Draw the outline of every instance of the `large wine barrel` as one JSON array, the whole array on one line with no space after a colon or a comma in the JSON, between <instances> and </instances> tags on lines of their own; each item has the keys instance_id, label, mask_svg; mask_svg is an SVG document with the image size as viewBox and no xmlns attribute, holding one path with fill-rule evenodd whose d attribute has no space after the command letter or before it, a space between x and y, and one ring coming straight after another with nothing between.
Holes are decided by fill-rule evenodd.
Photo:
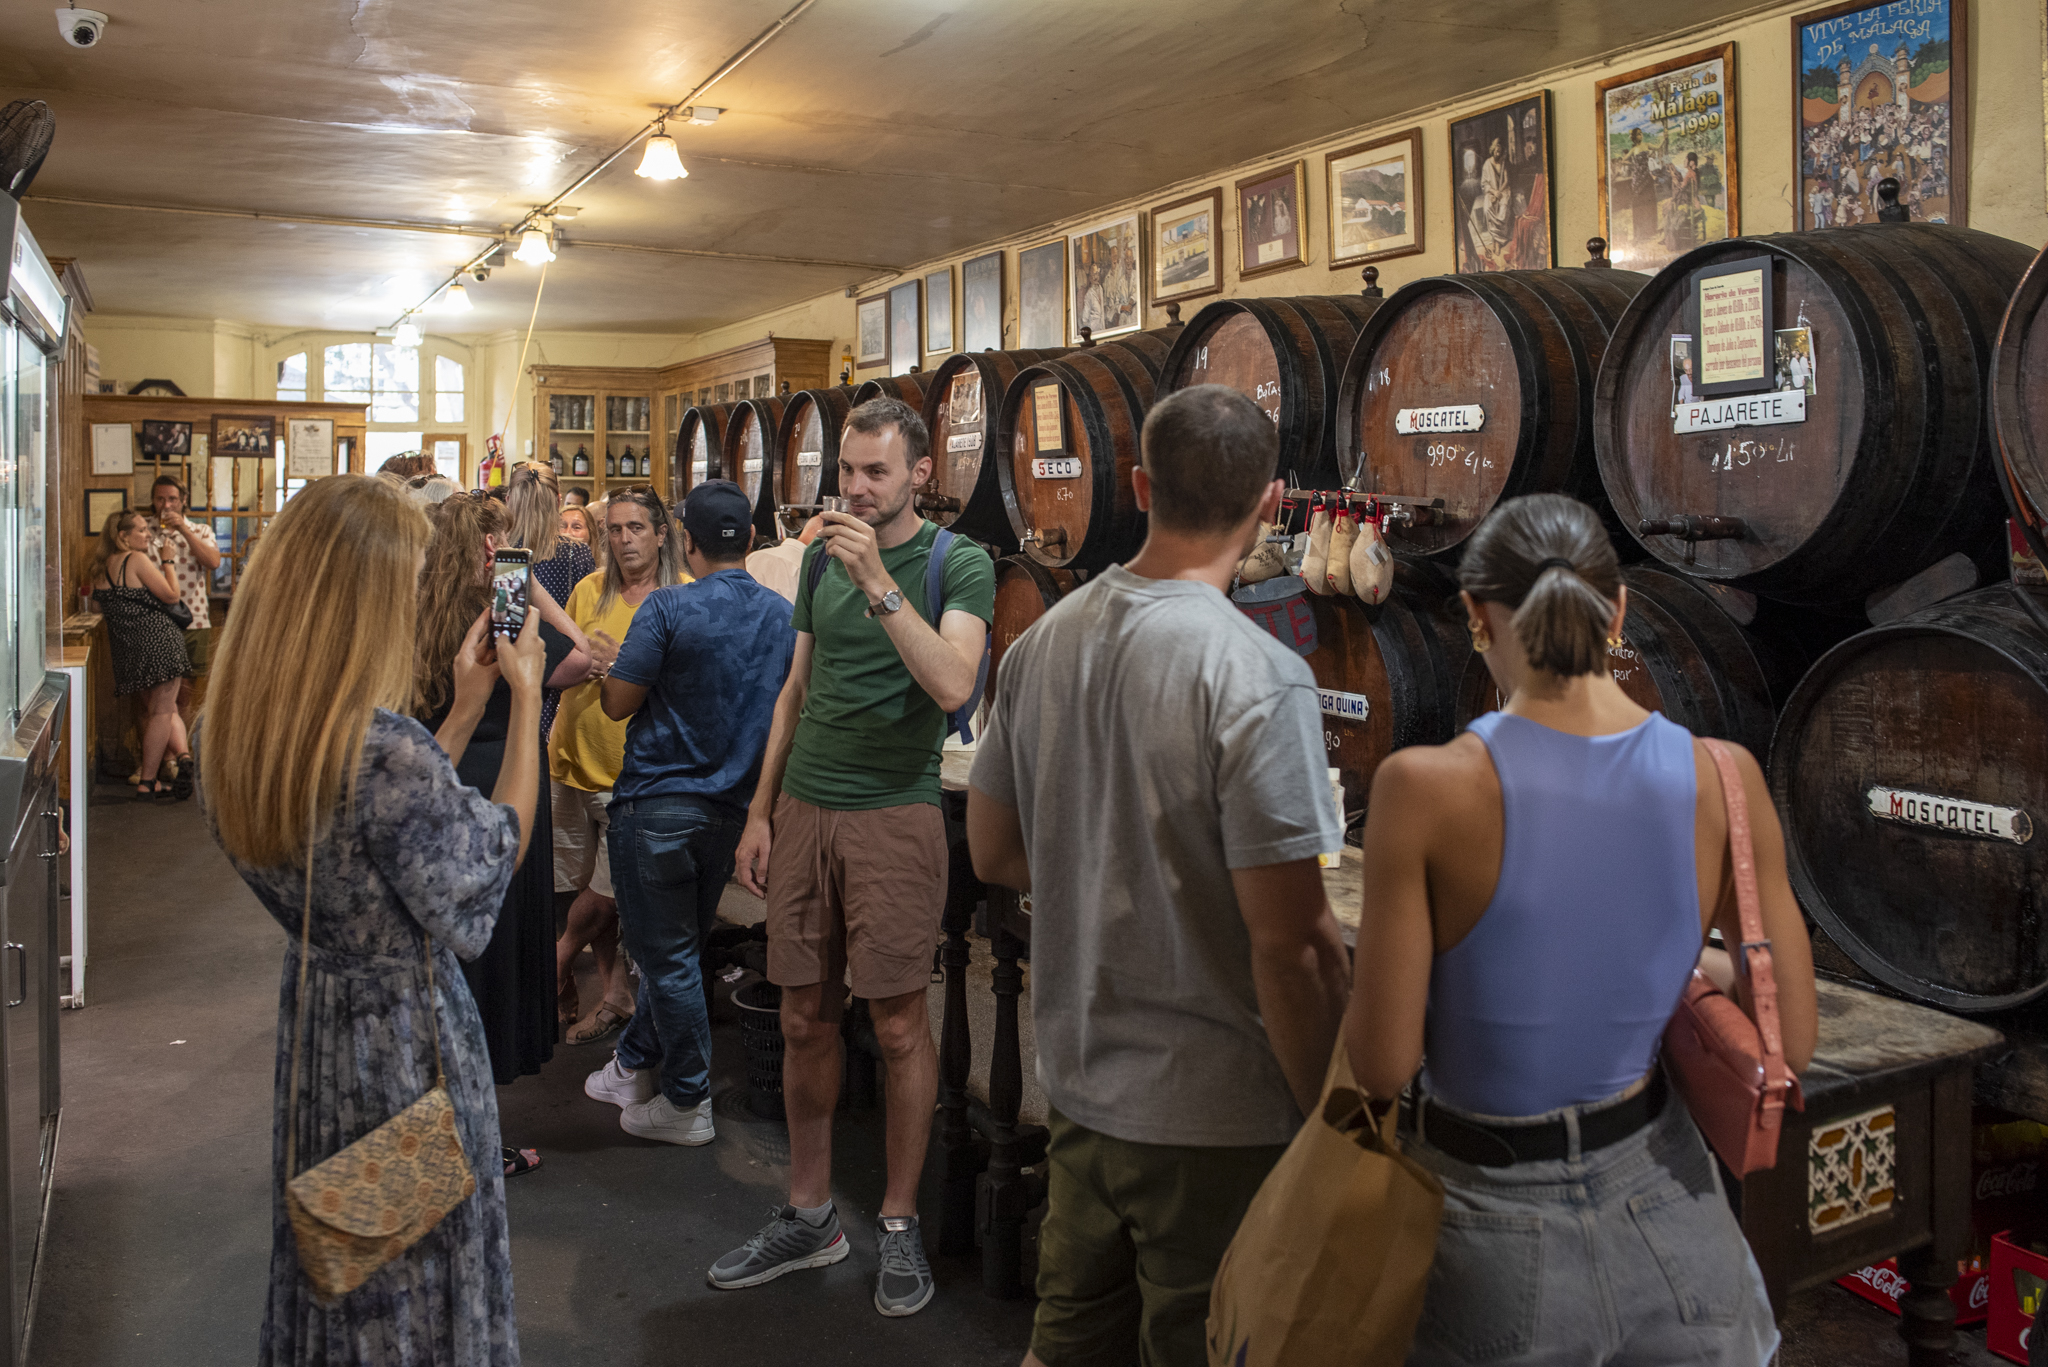
<instances>
[{"instance_id":1,"label":"large wine barrel","mask_svg":"<svg viewBox=\"0 0 2048 1367\"><path fill-rule=\"evenodd\" d=\"M780 457L774 493L779 504L815 505L821 496L837 494L839 439L851 406L852 386L841 387L800 391L789 397L782 414L775 445Z\"/></svg>"},{"instance_id":2,"label":"large wine barrel","mask_svg":"<svg viewBox=\"0 0 2048 1367\"><path fill-rule=\"evenodd\" d=\"M852 398L852 404L856 407L878 397L891 397L899 399L915 410L922 410L923 398L930 375L920 371L899 375L869 379L856 386Z\"/></svg>"},{"instance_id":3,"label":"large wine barrel","mask_svg":"<svg viewBox=\"0 0 2048 1367\"><path fill-rule=\"evenodd\" d=\"M2007 309L1996 345L1991 381L1991 405L2002 462L1995 475L2013 517L2023 530L2035 555L2048 563L2048 308L2048 249L2028 268Z\"/></svg>"},{"instance_id":4,"label":"large wine barrel","mask_svg":"<svg viewBox=\"0 0 2048 1367\"><path fill-rule=\"evenodd\" d=\"M1852 603L1960 551L1990 563L2001 513L1984 398L1993 338L2003 311L2031 256L2027 247L1986 233L1932 224L1877 224L1727 241L1694 249L1660 272L1622 315L1597 382L1595 440L1600 470L1616 515L1653 556L1693 574L1791 602L1824 605ZM1803 395L1804 421L1675 434L1680 417L1711 407L1711 399L1679 409L1675 401L1670 338L1695 330L1686 317L1693 273L1702 268L1762 255L1775 261L1772 313L1775 329L1810 328L1813 393Z\"/></svg>"},{"instance_id":5,"label":"large wine barrel","mask_svg":"<svg viewBox=\"0 0 2048 1367\"><path fill-rule=\"evenodd\" d=\"M1004 509L996 469L999 458L998 417L1004 393L1018 371L1028 365L1067 354L1063 349L954 353L933 371L924 395L923 414L930 436L934 475L917 494L918 509L931 521L1006 551L1015 549L1015 537Z\"/></svg>"},{"instance_id":6,"label":"large wine barrel","mask_svg":"<svg viewBox=\"0 0 2048 1367\"><path fill-rule=\"evenodd\" d=\"M1822 657L1792 694L1778 728L1770 785L1784 821L1791 882L1808 914L1861 969L1898 992L1952 1010L1985 1011L2015 1006L2048 992L2048 836L2040 828L2048 813L2048 631L2017 601L2020 591L2001 585L1956 598L1845 640Z\"/></svg>"},{"instance_id":7,"label":"large wine barrel","mask_svg":"<svg viewBox=\"0 0 2048 1367\"><path fill-rule=\"evenodd\" d=\"M994 696L1001 660L1008 648L1064 595L1076 586L1077 577L1069 571L1048 568L1027 557L1012 555L995 561L994 613L991 634L991 661L985 696Z\"/></svg>"},{"instance_id":8,"label":"large wine barrel","mask_svg":"<svg viewBox=\"0 0 2048 1367\"><path fill-rule=\"evenodd\" d=\"M1279 469L1283 477L1306 487L1332 488L1339 484L1334 415L1339 375L1361 327L1383 300L1354 295L1218 300L1204 307L1181 331L1162 367L1158 389L1163 394L1200 384L1221 383L1248 395L1275 421L1280 437Z\"/></svg>"},{"instance_id":9,"label":"large wine barrel","mask_svg":"<svg viewBox=\"0 0 2048 1367\"><path fill-rule=\"evenodd\" d=\"M1396 749L1415 744L1442 744L1455 735L1458 688L1471 648L1463 623L1441 611L1443 588L1412 577L1404 566L1387 601L1372 609L1350 597L1308 595L1317 628L1317 649L1307 657L1319 688L1329 766L1339 769L1348 824L1368 807L1372 778L1381 760Z\"/></svg>"},{"instance_id":10,"label":"large wine barrel","mask_svg":"<svg viewBox=\"0 0 2048 1367\"><path fill-rule=\"evenodd\" d=\"M678 432L676 452L671 471L670 488L678 502L695 485L711 478L722 478L723 440L735 404L726 404L693 406L684 412Z\"/></svg>"},{"instance_id":11,"label":"large wine barrel","mask_svg":"<svg viewBox=\"0 0 2048 1367\"><path fill-rule=\"evenodd\" d=\"M722 476L737 483L753 503L755 529L765 535L775 535L775 499L777 462L770 456L787 399L780 395L749 399L736 405L726 428L721 465Z\"/></svg>"},{"instance_id":12,"label":"large wine barrel","mask_svg":"<svg viewBox=\"0 0 2048 1367\"><path fill-rule=\"evenodd\" d=\"M1611 269L1570 268L1430 277L1398 289L1366 323L1342 370L1336 409L1338 470L1347 487L1425 501L1441 499L1443 507L1389 527L1389 541L1397 551L1455 560L1479 522L1499 501L1526 494L1559 491L1606 510L1592 440L1594 381L1615 322L1649 276Z\"/></svg>"},{"instance_id":13,"label":"large wine barrel","mask_svg":"<svg viewBox=\"0 0 2048 1367\"><path fill-rule=\"evenodd\" d=\"M1153 396L1153 377L1141 358L1131 350L1106 346L1031 365L1019 372L1004 395L997 424L1005 450L996 473L1012 531L1026 556L1050 568L1093 570L1127 559L1143 541L1145 518L1136 505L1132 484L1144 418Z\"/></svg>"}]
</instances>

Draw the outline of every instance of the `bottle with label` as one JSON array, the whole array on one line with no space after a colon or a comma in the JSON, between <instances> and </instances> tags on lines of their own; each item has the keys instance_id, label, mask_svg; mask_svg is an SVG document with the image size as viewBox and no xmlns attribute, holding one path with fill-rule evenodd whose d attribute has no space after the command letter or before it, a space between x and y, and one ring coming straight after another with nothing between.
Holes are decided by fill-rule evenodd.
<instances>
[{"instance_id":1,"label":"bottle with label","mask_svg":"<svg viewBox=\"0 0 2048 1367\"><path fill-rule=\"evenodd\" d=\"M621 460L621 476L626 477L641 477L644 473L642 462L628 445L623 454Z\"/></svg>"},{"instance_id":2,"label":"bottle with label","mask_svg":"<svg viewBox=\"0 0 2048 1367\"><path fill-rule=\"evenodd\" d=\"M605 458L605 477L609 480L617 477L618 473L616 456L608 451Z\"/></svg>"},{"instance_id":3,"label":"bottle with label","mask_svg":"<svg viewBox=\"0 0 2048 1367\"><path fill-rule=\"evenodd\" d=\"M557 475L562 474L564 467L564 460L557 444L550 443L549 450L549 464Z\"/></svg>"},{"instance_id":4,"label":"bottle with label","mask_svg":"<svg viewBox=\"0 0 2048 1367\"><path fill-rule=\"evenodd\" d=\"M575 476L588 477L591 472L591 462L586 447L580 444L573 457L572 472Z\"/></svg>"}]
</instances>

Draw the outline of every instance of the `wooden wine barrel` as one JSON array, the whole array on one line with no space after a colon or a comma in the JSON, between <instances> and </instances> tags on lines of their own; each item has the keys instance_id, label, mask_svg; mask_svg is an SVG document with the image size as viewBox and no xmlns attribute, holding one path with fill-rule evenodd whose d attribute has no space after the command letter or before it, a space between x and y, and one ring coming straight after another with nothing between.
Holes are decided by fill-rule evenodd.
<instances>
[{"instance_id":1,"label":"wooden wine barrel","mask_svg":"<svg viewBox=\"0 0 2048 1367\"><path fill-rule=\"evenodd\" d=\"M2013 296L2001 325L1993 362L1990 403L2002 460L1995 476L2014 520L2020 525L2035 555L2048 563L2048 308L2048 249L2033 261Z\"/></svg>"},{"instance_id":2,"label":"wooden wine barrel","mask_svg":"<svg viewBox=\"0 0 2048 1367\"><path fill-rule=\"evenodd\" d=\"M2048 633L2007 586L1961 596L1844 641L1821 658L1793 693L1779 725L1770 783L1785 826L1790 880L1808 914L1859 967L1886 986L1922 1001L1958 1011L1989 1011L2018 1005L2048 993L2048 763Z\"/></svg>"},{"instance_id":3,"label":"wooden wine barrel","mask_svg":"<svg viewBox=\"0 0 2048 1367\"><path fill-rule=\"evenodd\" d=\"M996 469L1000 444L997 438L999 410L1006 389L1019 370L1038 361L1066 355L1066 348L962 353L950 356L933 371L925 391L922 414L930 435L934 475L917 493L918 508L929 520L1007 552L1014 551L1015 537L1004 509Z\"/></svg>"},{"instance_id":4,"label":"wooden wine barrel","mask_svg":"<svg viewBox=\"0 0 2048 1367\"><path fill-rule=\"evenodd\" d=\"M1349 597L1308 595L1317 628L1317 649L1307 657L1320 691L1328 766L1339 769L1348 822L1367 809L1373 775L1386 755L1407 745L1447 743L1455 733L1458 690L1471 649L1462 621L1441 611L1443 593L1400 571L1388 601L1372 609Z\"/></svg>"},{"instance_id":5,"label":"wooden wine barrel","mask_svg":"<svg viewBox=\"0 0 2048 1367\"><path fill-rule=\"evenodd\" d=\"M1305 487L1334 488L1339 483L1334 418L1339 376L1361 327L1383 300L1354 295L1220 300L1208 304L1183 328L1161 370L1160 394L1207 383L1224 384L1250 396L1275 421L1280 437L1279 469L1284 477Z\"/></svg>"},{"instance_id":6,"label":"wooden wine barrel","mask_svg":"<svg viewBox=\"0 0 2048 1367\"><path fill-rule=\"evenodd\" d=\"M856 386L852 398L852 405L856 407L876 397L891 397L899 399L915 410L922 411L923 398L930 375L920 371L901 375L869 379Z\"/></svg>"},{"instance_id":7,"label":"wooden wine barrel","mask_svg":"<svg viewBox=\"0 0 2048 1367\"><path fill-rule=\"evenodd\" d=\"M1397 552L1456 559L1480 520L1501 500L1537 492L1562 492L1606 509L1592 442L1594 380L1615 321L1649 276L1611 269L1571 268L1430 277L1398 289L1366 323L1342 370L1336 407L1338 473L1349 488L1429 501L1442 499L1442 509L1390 527L1388 540Z\"/></svg>"},{"instance_id":8,"label":"wooden wine barrel","mask_svg":"<svg viewBox=\"0 0 2048 1367\"><path fill-rule=\"evenodd\" d=\"M1063 596L1077 585L1077 576L1070 571L1048 568L1027 557L1012 555L995 561L994 615L991 633L991 661L985 696L993 696L1004 651Z\"/></svg>"},{"instance_id":9,"label":"wooden wine barrel","mask_svg":"<svg viewBox=\"0 0 2048 1367\"><path fill-rule=\"evenodd\" d=\"M775 534L775 493L778 462L770 457L787 399L783 395L749 399L736 405L726 428L721 465L722 476L737 483L753 503L755 528L766 536Z\"/></svg>"},{"instance_id":10,"label":"wooden wine barrel","mask_svg":"<svg viewBox=\"0 0 2048 1367\"><path fill-rule=\"evenodd\" d=\"M1990 561L2001 514L1985 400L1994 332L2032 253L2018 243L1977 231L1932 224L1875 224L1722 242L1698 248L1672 263L1638 294L1618 323L1596 386L1595 443L1601 474L1615 512L1654 557L1694 574L1790 602L1816 604L1855 602L1958 551ZM1810 328L1814 392L1803 395L1804 420L1678 434L1670 337L1694 331L1686 316L1693 275L1700 268L1760 255L1775 261L1772 315L1776 329ZM1794 400L1771 403L1792 412Z\"/></svg>"},{"instance_id":11,"label":"wooden wine barrel","mask_svg":"<svg viewBox=\"0 0 2048 1367\"><path fill-rule=\"evenodd\" d=\"M734 405L729 403L709 406L693 406L684 412L678 432L676 454L671 473L670 488L678 502L696 484L712 478L723 478L722 469L724 436Z\"/></svg>"},{"instance_id":12,"label":"wooden wine barrel","mask_svg":"<svg viewBox=\"0 0 2048 1367\"><path fill-rule=\"evenodd\" d=\"M1140 358L1129 350L1103 347L1037 363L1020 371L1004 395L997 423L1006 450L996 473L1011 528L1024 554L1047 567L1093 571L1128 557L1142 544L1145 518L1137 508L1132 486L1144 416L1153 398L1153 379Z\"/></svg>"},{"instance_id":13,"label":"wooden wine barrel","mask_svg":"<svg viewBox=\"0 0 2048 1367\"><path fill-rule=\"evenodd\" d=\"M851 408L852 386L834 388L804 390L789 396L781 418L775 446L781 458L774 493L779 504L815 504L821 496L837 494L839 440L842 427Z\"/></svg>"}]
</instances>

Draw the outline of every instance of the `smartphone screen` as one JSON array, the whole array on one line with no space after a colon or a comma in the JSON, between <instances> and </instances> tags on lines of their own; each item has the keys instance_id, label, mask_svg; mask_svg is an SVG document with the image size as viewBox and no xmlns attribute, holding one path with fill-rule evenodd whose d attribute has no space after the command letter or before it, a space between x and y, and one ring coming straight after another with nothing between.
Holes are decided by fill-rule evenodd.
<instances>
[{"instance_id":1,"label":"smartphone screen","mask_svg":"<svg viewBox=\"0 0 2048 1367\"><path fill-rule=\"evenodd\" d=\"M516 636L522 628L528 606L531 571L531 552L524 548L505 548L494 553L491 575L491 633L495 636Z\"/></svg>"}]
</instances>

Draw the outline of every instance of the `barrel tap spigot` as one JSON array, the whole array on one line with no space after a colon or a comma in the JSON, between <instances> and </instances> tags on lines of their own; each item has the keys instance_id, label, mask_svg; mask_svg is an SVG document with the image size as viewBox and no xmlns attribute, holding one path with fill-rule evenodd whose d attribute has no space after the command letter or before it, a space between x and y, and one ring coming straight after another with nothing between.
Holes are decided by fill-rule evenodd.
<instances>
[{"instance_id":1,"label":"barrel tap spigot","mask_svg":"<svg viewBox=\"0 0 2048 1367\"><path fill-rule=\"evenodd\" d=\"M1745 538L1747 531L1746 521L1741 517L1722 515L1683 514L1668 518L1639 520L1637 530L1638 536L1673 536L1687 544L1686 563L1695 563L1697 544L1702 541Z\"/></svg>"},{"instance_id":2,"label":"barrel tap spigot","mask_svg":"<svg viewBox=\"0 0 2048 1367\"><path fill-rule=\"evenodd\" d=\"M915 497L915 503L920 511L932 511L954 513L961 511L963 506L962 501L956 497L920 491Z\"/></svg>"},{"instance_id":3,"label":"barrel tap spigot","mask_svg":"<svg viewBox=\"0 0 2048 1367\"><path fill-rule=\"evenodd\" d=\"M1019 538L1020 546L1036 545L1042 550L1051 550L1055 547L1063 551L1067 542L1067 536L1064 528L1045 529L1029 528Z\"/></svg>"}]
</instances>

